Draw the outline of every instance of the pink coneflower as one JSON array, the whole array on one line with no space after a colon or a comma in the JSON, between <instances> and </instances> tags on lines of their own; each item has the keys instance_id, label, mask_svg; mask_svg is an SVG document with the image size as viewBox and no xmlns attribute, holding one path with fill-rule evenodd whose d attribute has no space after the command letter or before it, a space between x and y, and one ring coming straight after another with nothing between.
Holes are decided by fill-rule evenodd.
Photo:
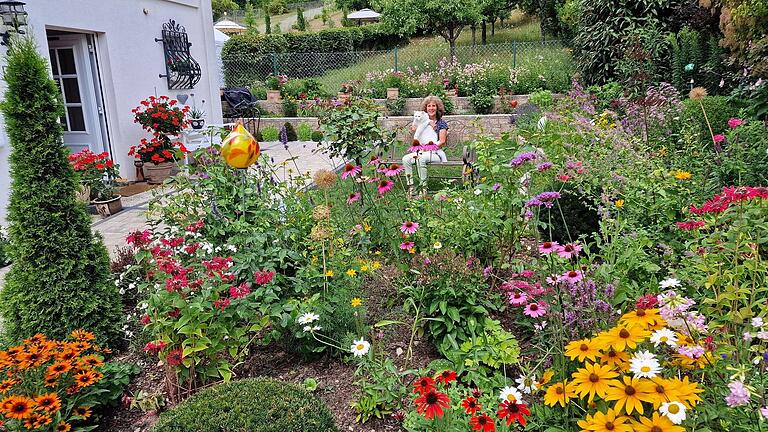
<instances>
[{"instance_id":1,"label":"pink coneflower","mask_svg":"<svg viewBox=\"0 0 768 432\"><path fill-rule=\"evenodd\" d=\"M381 161L380 157L376 155L372 156L368 162L369 165L377 165L382 162Z\"/></svg>"},{"instance_id":2,"label":"pink coneflower","mask_svg":"<svg viewBox=\"0 0 768 432\"><path fill-rule=\"evenodd\" d=\"M378 193L382 195L390 190L394 187L394 182L387 180L380 180L378 183L377 187Z\"/></svg>"},{"instance_id":3,"label":"pink coneflower","mask_svg":"<svg viewBox=\"0 0 768 432\"><path fill-rule=\"evenodd\" d=\"M509 293L509 303L514 306L521 306L525 304L527 302L528 298L526 294L522 292L512 292L514 293Z\"/></svg>"},{"instance_id":4,"label":"pink coneflower","mask_svg":"<svg viewBox=\"0 0 768 432\"><path fill-rule=\"evenodd\" d=\"M407 150L409 153L422 151L424 149L422 145L418 142L420 141L414 139L411 146Z\"/></svg>"},{"instance_id":5,"label":"pink coneflower","mask_svg":"<svg viewBox=\"0 0 768 432\"><path fill-rule=\"evenodd\" d=\"M416 222L408 221L404 221L406 222L403 222L400 228L401 232L408 234L413 234L417 232L419 228L419 224Z\"/></svg>"},{"instance_id":6,"label":"pink coneflower","mask_svg":"<svg viewBox=\"0 0 768 432\"><path fill-rule=\"evenodd\" d=\"M732 118L728 120L728 126L733 129L734 129L743 124L745 122L741 119L737 118Z\"/></svg>"},{"instance_id":7,"label":"pink coneflower","mask_svg":"<svg viewBox=\"0 0 768 432\"><path fill-rule=\"evenodd\" d=\"M533 318L537 318L543 316L547 313L546 308L546 303L540 302L538 303L531 303L526 306L524 310L524 314Z\"/></svg>"},{"instance_id":8,"label":"pink coneflower","mask_svg":"<svg viewBox=\"0 0 768 432\"><path fill-rule=\"evenodd\" d=\"M355 193L351 193L348 195L347 202L349 204L351 204L361 199L361 194L358 192L353 192Z\"/></svg>"},{"instance_id":9,"label":"pink coneflower","mask_svg":"<svg viewBox=\"0 0 768 432\"><path fill-rule=\"evenodd\" d=\"M583 275L581 271L572 270L561 274L560 279L568 282L572 284L574 284L581 280L583 277Z\"/></svg>"},{"instance_id":10,"label":"pink coneflower","mask_svg":"<svg viewBox=\"0 0 768 432\"><path fill-rule=\"evenodd\" d=\"M557 252L562 247L556 242L543 242L538 246L539 253L544 254L548 254L553 252Z\"/></svg>"},{"instance_id":11,"label":"pink coneflower","mask_svg":"<svg viewBox=\"0 0 768 432\"><path fill-rule=\"evenodd\" d=\"M362 168L351 163L346 163L342 171L341 177L344 179L351 176L352 177L356 176L362 172Z\"/></svg>"},{"instance_id":12,"label":"pink coneflower","mask_svg":"<svg viewBox=\"0 0 768 432\"><path fill-rule=\"evenodd\" d=\"M430 141L425 145L422 146L422 150L425 151L436 151L440 149L440 147L436 144Z\"/></svg>"},{"instance_id":13,"label":"pink coneflower","mask_svg":"<svg viewBox=\"0 0 768 432\"><path fill-rule=\"evenodd\" d=\"M368 183L370 184L379 182L379 178L377 177L375 177L367 178L364 177L360 180L365 179L366 183Z\"/></svg>"},{"instance_id":14,"label":"pink coneflower","mask_svg":"<svg viewBox=\"0 0 768 432\"><path fill-rule=\"evenodd\" d=\"M558 256L569 259L578 255L582 249L581 245L570 243L560 246L557 252Z\"/></svg>"},{"instance_id":15,"label":"pink coneflower","mask_svg":"<svg viewBox=\"0 0 768 432\"><path fill-rule=\"evenodd\" d=\"M387 167L382 168L377 171L380 172L384 174L385 176L390 177L398 175L398 174L404 170L404 169L405 168L398 164L392 164Z\"/></svg>"},{"instance_id":16,"label":"pink coneflower","mask_svg":"<svg viewBox=\"0 0 768 432\"><path fill-rule=\"evenodd\" d=\"M404 242L399 245L400 249L405 250L409 250L414 247L414 242L408 241L409 242Z\"/></svg>"}]
</instances>

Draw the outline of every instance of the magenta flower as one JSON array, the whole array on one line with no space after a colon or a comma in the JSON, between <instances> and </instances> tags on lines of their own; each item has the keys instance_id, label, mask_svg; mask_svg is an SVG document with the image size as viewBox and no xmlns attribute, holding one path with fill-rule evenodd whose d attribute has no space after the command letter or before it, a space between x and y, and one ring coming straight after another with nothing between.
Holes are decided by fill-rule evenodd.
<instances>
[{"instance_id":1,"label":"magenta flower","mask_svg":"<svg viewBox=\"0 0 768 432\"><path fill-rule=\"evenodd\" d=\"M400 231L407 234L413 234L417 232L419 228L419 224L416 222L408 221L404 221L400 227Z\"/></svg>"},{"instance_id":2,"label":"magenta flower","mask_svg":"<svg viewBox=\"0 0 768 432\"><path fill-rule=\"evenodd\" d=\"M421 146L423 151L435 151L440 150L440 147L436 144L430 141L425 145L423 145Z\"/></svg>"},{"instance_id":3,"label":"magenta flower","mask_svg":"<svg viewBox=\"0 0 768 432\"><path fill-rule=\"evenodd\" d=\"M554 163L549 162L545 162L540 164L536 167L537 171L542 172L552 168L553 164Z\"/></svg>"},{"instance_id":4,"label":"magenta flower","mask_svg":"<svg viewBox=\"0 0 768 432\"><path fill-rule=\"evenodd\" d=\"M561 246L556 242L543 242L538 246L539 253L544 254L548 254L553 252L557 252L560 250Z\"/></svg>"},{"instance_id":5,"label":"magenta flower","mask_svg":"<svg viewBox=\"0 0 768 432\"><path fill-rule=\"evenodd\" d=\"M574 284L578 282L583 278L583 273L580 271L573 270L566 272L561 275L560 278L561 281L566 281L572 284Z\"/></svg>"},{"instance_id":6,"label":"magenta flower","mask_svg":"<svg viewBox=\"0 0 768 432\"><path fill-rule=\"evenodd\" d=\"M734 129L743 124L745 122L741 119L737 118L732 118L728 120L728 126L733 129Z\"/></svg>"},{"instance_id":7,"label":"magenta flower","mask_svg":"<svg viewBox=\"0 0 768 432\"><path fill-rule=\"evenodd\" d=\"M381 161L380 157L376 155L372 156L368 162L369 165L378 165Z\"/></svg>"},{"instance_id":8,"label":"magenta flower","mask_svg":"<svg viewBox=\"0 0 768 432\"><path fill-rule=\"evenodd\" d=\"M688 231L701 228L705 225L705 222L702 220L697 221L693 220L689 221L681 222L676 222L675 224L679 229Z\"/></svg>"},{"instance_id":9,"label":"magenta flower","mask_svg":"<svg viewBox=\"0 0 768 432\"><path fill-rule=\"evenodd\" d=\"M399 248L403 250L409 250L414 247L414 242L408 241L409 242L404 242L400 244Z\"/></svg>"},{"instance_id":10,"label":"magenta flower","mask_svg":"<svg viewBox=\"0 0 768 432\"><path fill-rule=\"evenodd\" d=\"M351 163L346 163L342 171L341 177L344 179L351 176L352 177L356 176L362 172L362 168Z\"/></svg>"},{"instance_id":11,"label":"magenta flower","mask_svg":"<svg viewBox=\"0 0 768 432\"><path fill-rule=\"evenodd\" d=\"M358 192L353 192L355 193L350 193L346 201L349 204L351 204L361 199L361 194Z\"/></svg>"},{"instance_id":12,"label":"magenta flower","mask_svg":"<svg viewBox=\"0 0 768 432\"><path fill-rule=\"evenodd\" d=\"M578 255L582 249L581 245L570 243L560 246L557 252L558 256L564 258L569 259Z\"/></svg>"},{"instance_id":13,"label":"magenta flower","mask_svg":"<svg viewBox=\"0 0 768 432\"><path fill-rule=\"evenodd\" d=\"M394 187L394 182L387 180L382 180L378 182L377 189L379 194L383 195Z\"/></svg>"},{"instance_id":14,"label":"magenta flower","mask_svg":"<svg viewBox=\"0 0 768 432\"><path fill-rule=\"evenodd\" d=\"M514 293L509 293L509 303L514 306L520 306L525 305L528 299L527 295L523 292L512 292Z\"/></svg>"},{"instance_id":15,"label":"magenta flower","mask_svg":"<svg viewBox=\"0 0 768 432\"><path fill-rule=\"evenodd\" d=\"M713 136L713 139L715 143L719 143L725 141L725 136L722 134L718 134Z\"/></svg>"},{"instance_id":16,"label":"magenta flower","mask_svg":"<svg viewBox=\"0 0 768 432\"><path fill-rule=\"evenodd\" d=\"M536 303L531 303L526 306L524 310L524 314L533 318L537 318L543 316L547 313L546 307L546 303L542 302Z\"/></svg>"},{"instance_id":17,"label":"magenta flower","mask_svg":"<svg viewBox=\"0 0 768 432\"><path fill-rule=\"evenodd\" d=\"M383 174L388 177L392 177L397 175L404 170L404 169L405 168L398 164L392 164L387 167L382 168L376 171L383 173Z\"/></svg>"}]
</instances>

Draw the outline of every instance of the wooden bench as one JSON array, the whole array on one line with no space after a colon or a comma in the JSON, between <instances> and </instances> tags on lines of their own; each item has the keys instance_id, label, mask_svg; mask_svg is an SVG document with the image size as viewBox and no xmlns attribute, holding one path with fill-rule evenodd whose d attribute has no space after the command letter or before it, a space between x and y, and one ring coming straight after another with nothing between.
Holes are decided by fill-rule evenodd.
<instances>
[{"instance_id":1,"label":"wooden bench","mask_svg":"<svg viewBox=\"0 0 768 432\"><path fill-rule=\"evenodd\" d=\"M459 145L458 139L453 142L450 137L444 148L448 157L448 161L434 162L430 162L427 167L461 167L461 175L455 176L429 174L429 178L462 180L462 184L471 183L475 183L476 167L476 152L467 145L463 145L460 159L457 159L448 154L450 149ZM409 146L404 149L399 149L397 144L393 144L382 158L381 165L402 164L402 158L406 153Z\"/></svg>"}]
</instances>

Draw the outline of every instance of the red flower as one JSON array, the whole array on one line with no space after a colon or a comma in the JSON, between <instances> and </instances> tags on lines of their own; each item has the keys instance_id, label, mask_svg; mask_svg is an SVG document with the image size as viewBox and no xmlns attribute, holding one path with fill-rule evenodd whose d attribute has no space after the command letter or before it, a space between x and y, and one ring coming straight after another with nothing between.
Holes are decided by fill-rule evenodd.
<instances>
[{"instance_id":1,"label":"red flower","mask_svg":"<svg viewBox=\"0 0 768 432\"><path fill-rule=\"evenodd\" d=\"M229 292L231 297L235 299L243 298L247 296L251 292L250 288L247 283L242 283L242 284L235 286L230 287Z\"/></svg>"},{"instance_id":2,"label":"red flower","mask_svg":"<svg viewBox=\"0 0 768 432\"><path fill-rule=\"evenodd\" d=\"M676 224L675 224L679 229L688 231L701 228L706 224L703 220L696 221L692 220L689 221L681 222L676 222Z\"/></svg>"},{"instance_id":3,"label":"red flower","mask_svg":"<svg viewBox=\"0 0 768 432\"><path fill-rule=\"evenodd\" d=\"M430 377L420 377L414 384L414 388L413 392L422 395L428 392L435 390L435 380Z\"/></svg>"},{"instance_id":4,"label":"red flower","mask_svg":"<svg viewBox=\"0 0 768 432\"><path fill-rule=\"evenodd\" d=\"M176 348L168 353L166 359L166 363L171 366L177 366L181 364L183 359L183 352L181 348Z\"/></svg>"},{"instance_id":5,"label":"red flower","mask_svg":"<svg viewBox=\"0 0 768 432\"><path fill-rule=\"evenodd\" d=\"M216 300L213 304L215 308L220 310L223 311L229 306L231 302L229 298L222 298L218 300Z\"/></svg>"},{"instance_id":6,"label":"red flower","mask_svg":"<svg viewBox=\"0 0 768 432\"><path fill-rule=\"evenodd\" d=\"M495 432L496 429L494 420L489 416L485 414L480 414L482 415L472 417L469 423L473 426L472 431Z\"/></svg>"},{"instance_id":7,"label":"red flower","mask_svg":"<svg viewBox=\"0 0 768 432\"><path fill-rule=\"evenodd\" d=\"M453 381L457 380L457 374L453 371L446 370L435 376L436 380L446 385Z\"/></svg>"},{"instance_id":8,"label":"red flower","mask_svg":"<svg viewBox=\"0 0 768 432\"><path fill-rule=\"evenodd\" d=\"M482 409L482 407L475 397L470 396L463 400L461 405L464 409L466 413L474 416L477 412L477 411Z\"/></svg>"},{"instance_id":9,"label":"red flower","mask_svg":"<svg viewBox=\"0 0 768 432\"><path fill-rule=\"evenodd\" d=\"M508 426L514 421L519 423L523 426L525 426L527 421L524 416L530 415L530 412L525 404L519 404L515 401L511 402L509 401L505 401L499 404L500 409L496 412L499 419L505 419Z\"/></svg>"},{"instance_id":10,"label":"red flower","mask_svg":"<svg viewBox=\"0 0 768 432\"><path fill-rule=\"evenodd\" d=\"M150 316L146 314L141 317L140 321L142 325L149 325L151 322Z\"/></svg>"},{"instance_id":11,"label":"red flower","mask_svg":"<svg viewBox=\"0 0 768 432\"><path fill-rule=\"evenodd\" d=\"M259 285L263 285L269 283L273 278L275 274L274 272L268 271L258 271L254 273L255 282Z\"/></svg>"},{"instance_id":12,"label":"red flower","mask_svg":"<svg viewBox=\"0 0 768 432\"><path fill-rule=\"evenodd\" d=\"M415 399L414 403L417 405L416 410L418 413L424 415L426 419L430 420L436 416L439 418L443 417L444 413L443 408L450 408L450 400L446 394L432 390Z\"/></svg>"},{"instance_id":13,"label":"red flower","mask_svg":"<svg viewBox=\"0 0 768 432\"><path fill-rule=\"evenodd\" d=\"M658 303L658 298L654 295L649 293L640 297L636 302L636 309L650 309L655 308Z\"/></svg>"}]
</instances>

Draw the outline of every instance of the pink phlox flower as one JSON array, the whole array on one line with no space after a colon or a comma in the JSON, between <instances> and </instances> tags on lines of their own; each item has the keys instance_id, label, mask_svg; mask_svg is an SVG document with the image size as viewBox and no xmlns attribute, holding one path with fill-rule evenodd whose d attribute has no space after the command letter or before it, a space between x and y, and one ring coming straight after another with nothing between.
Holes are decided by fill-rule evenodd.
<instances>
[{"instance_id":1,"label":"pink phlox flower","mask_svg":"<svg viewBox=\"0 0 768 432\"><path fill-rule=\"evenodd\" d=\"M509 302L511 305L516 306L521 306L527 303L528 299L527 295L523 292L519 292L515 291L517 292L512 292L508 294Z\"/></svg>"},{"instance_id":2,"label":"pink phlox flower","mask_svg":"<svg viewBox=\"0 0 768 432\"><path fill-rule=\"evenodd\" d=\"M729 382L728 387L730 391L729 395L724 399L729 407L736 407L746 405L750 403L751 394L742 381L734 381L730 383Z\"/></svg>"},{"instance_id":3,"label":"pink phlox flower","mask_svg":"<svg viewBox=\"0 0 768 432\"><path fill-rule=\"evenodd\" d=\"M581 252L582 248L580 245L573 243L567 243L559 248L557 251L558 256L563 258L570 259L576 256Z\"/></svg>"},{"instance_id":4,"label":"pink phlox flower","mask_svg":"<svg viewBox=\"0 0 768 432\"><path fill-rule=\"evenodd\" d=\"M400 231L407 234L414 234L418 231L419 227L419 223L411 221L404 221L400 227Z\"/></svg>"},{"instance_id":5,"label":"pink phlox flower","mask_svg":"<svg viewBox=\"0 0 768 432\"><path fill-rule=\"evenodd\" d=\"M346 201L349 204L351 204L361 199L361 194L358 192L353 192L355 193L350 193Z\"/></svg>"},{"instance_id":6,"label":"pink phlox flower","mask_svg":"<svg viewBox=\"0 0 768 432\"><path fill-rule=\"evenodd\" d=\"M346 163L342 171L341 175L342 179L346 179L348 177L354 177L361 173L362 171L362 167L354 165L355 164L350 163Z\"/></svg>"},{"instance_id":7,"label":"pink phlox flower","mask_svg":"<svg viewBox=\"0 0 768 432\"><path fill-rule=\"evenodd\" d=\"M548 254L554 252L558 252L561 247L561 245L557 242L544 242L540 244L539 243L538 249L539 253L544 254Z\"/></svg>"}]
</instances>

